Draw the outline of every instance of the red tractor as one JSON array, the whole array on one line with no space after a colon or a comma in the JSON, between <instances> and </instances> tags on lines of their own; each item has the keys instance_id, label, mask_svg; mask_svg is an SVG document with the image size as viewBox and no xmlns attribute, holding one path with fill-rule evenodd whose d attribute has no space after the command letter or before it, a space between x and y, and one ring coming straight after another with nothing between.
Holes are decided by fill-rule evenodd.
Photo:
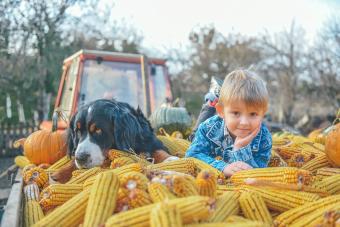
<instances>
[{"instance_id":1,"label":"red tractor","mask_svg":"<svg viewBox=\"0 0 340 227\"><path fill-rule=\"evenodd\" d=\"M68 119L76 112L79 107L97 99L104 98L113 98L119 101L126 102L135 107L139 106L147 117L154 110L167 100L171 100L172 96L170 82L165 60L156 58L148 58L144 55L138 54L130 54L104 51L86 50L81 50L73 55L65 59L63 65L63 71L55 104L55 108L54 119L59 119L53 124L57 129L62 130L66 128L67 124L56 116L61 112ZM43 121L40 128L50 129L52 126L52 121Z\"/></svg>"}]
</instances>

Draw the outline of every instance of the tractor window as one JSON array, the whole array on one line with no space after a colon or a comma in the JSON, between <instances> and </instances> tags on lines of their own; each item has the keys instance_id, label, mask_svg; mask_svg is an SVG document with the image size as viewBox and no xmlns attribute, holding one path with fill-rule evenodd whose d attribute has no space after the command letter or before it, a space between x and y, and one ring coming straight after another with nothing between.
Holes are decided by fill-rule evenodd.
<instances>
[{"instance_id":1,"label":"tractor window","mask_svg":"<svg viewBox=\"0 0 340 227\"><path fill-rule=\"evenodd\" d=\"M152 65L150 69L150 80L151 82L150 87L150 91L152 106L152 111L157 108L161 106L161 104L165 103L166 101L166 97L171 98L171 95L170 86L167 79L166 74L166 70L164 66L160 65Z\"/></svg>"},{"instance_id":2,"label":"tractor window","mask_svg":"<svg viewBox=\"0 0 340 227\"><path fill-rule=\"evenodd\" d=\"M79 58L75 58L72 62L70 67L69 68L64 69L67 70L65 77L62 93L60 105L60 108L65 112L66 116L70 116L73 100L76 83L77 74L78 72Z\"/></svg>"},{"instance_id":3,"label":"tractor window","mask_svg":"<svg viewBox=\"0 0 340 227\"><path fill-rule=\"evenodd\" d=\"M144 96L141 75L140 64L121 62L117 62L103 61L99 62L96 60L86 60L84 63L84 69L81 81L81 88L79 98L79 105L83 105L94 100L104 98L110 99L113 98L119 101L126 102L136 108L138 105L142 109L144 108L143 101Z\"/></svg>"}]
</instances>

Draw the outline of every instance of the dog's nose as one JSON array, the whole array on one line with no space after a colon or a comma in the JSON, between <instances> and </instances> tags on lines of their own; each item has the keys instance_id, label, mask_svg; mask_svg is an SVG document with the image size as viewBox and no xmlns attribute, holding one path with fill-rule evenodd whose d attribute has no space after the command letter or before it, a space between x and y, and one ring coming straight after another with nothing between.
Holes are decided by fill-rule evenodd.
<instances>
[{"instance_id":1,"label":"dog's nose","mask_svg":"<svg viewBox=\"0 0 340 227\"><path fill-rule=\"evenodd\" d=\"M90 156L90 154L86 153L80 153L75 157L76 161L80 164L83 164L87 163L88 160Z\"/></svg>"}]
</instances>

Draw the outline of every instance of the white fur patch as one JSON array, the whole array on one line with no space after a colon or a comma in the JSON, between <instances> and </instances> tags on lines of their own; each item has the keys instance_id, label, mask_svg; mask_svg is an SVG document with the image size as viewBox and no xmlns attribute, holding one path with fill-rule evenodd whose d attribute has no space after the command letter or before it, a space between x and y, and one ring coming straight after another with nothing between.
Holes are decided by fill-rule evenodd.
<instances>
[{"instance_id":1,"label":"white fur patch","mask_svg":"<svg viewBox=\"0 0 340 227\"><path fill-rule=\"evenodd\" d=\"M102 153L101 148L96 144L90 141L88 134L86 138L86 139L79 143L75 152L75 156L77 159L77 155L80 155L81 153L85 154L89 154L90 156L87 163L83 164L79 164L76 159L75 163L77 167L80 168L91 168L96 166L100 166L104 162L105 158Z\"/></svg>"}]
</instances>

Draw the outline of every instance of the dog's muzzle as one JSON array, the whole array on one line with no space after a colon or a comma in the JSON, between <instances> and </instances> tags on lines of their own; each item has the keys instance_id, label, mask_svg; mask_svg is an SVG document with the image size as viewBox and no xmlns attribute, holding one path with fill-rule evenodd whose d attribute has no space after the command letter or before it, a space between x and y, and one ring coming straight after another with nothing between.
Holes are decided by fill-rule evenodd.
<instances>
[{"instance_id":1,"label":"dog's muzzle","mask_svg":"<svg viewBox=\"0 0 340 227\"><path fill-rule=\"evenodd\" d=\"M88 136L85 140L78 144L77 148L75 152L75 162L78 168L91 168L96 166L100 166L104 163L105 158L100 147L96 144L90 141L89 137Z\"/></svg>"}]
</instances>

